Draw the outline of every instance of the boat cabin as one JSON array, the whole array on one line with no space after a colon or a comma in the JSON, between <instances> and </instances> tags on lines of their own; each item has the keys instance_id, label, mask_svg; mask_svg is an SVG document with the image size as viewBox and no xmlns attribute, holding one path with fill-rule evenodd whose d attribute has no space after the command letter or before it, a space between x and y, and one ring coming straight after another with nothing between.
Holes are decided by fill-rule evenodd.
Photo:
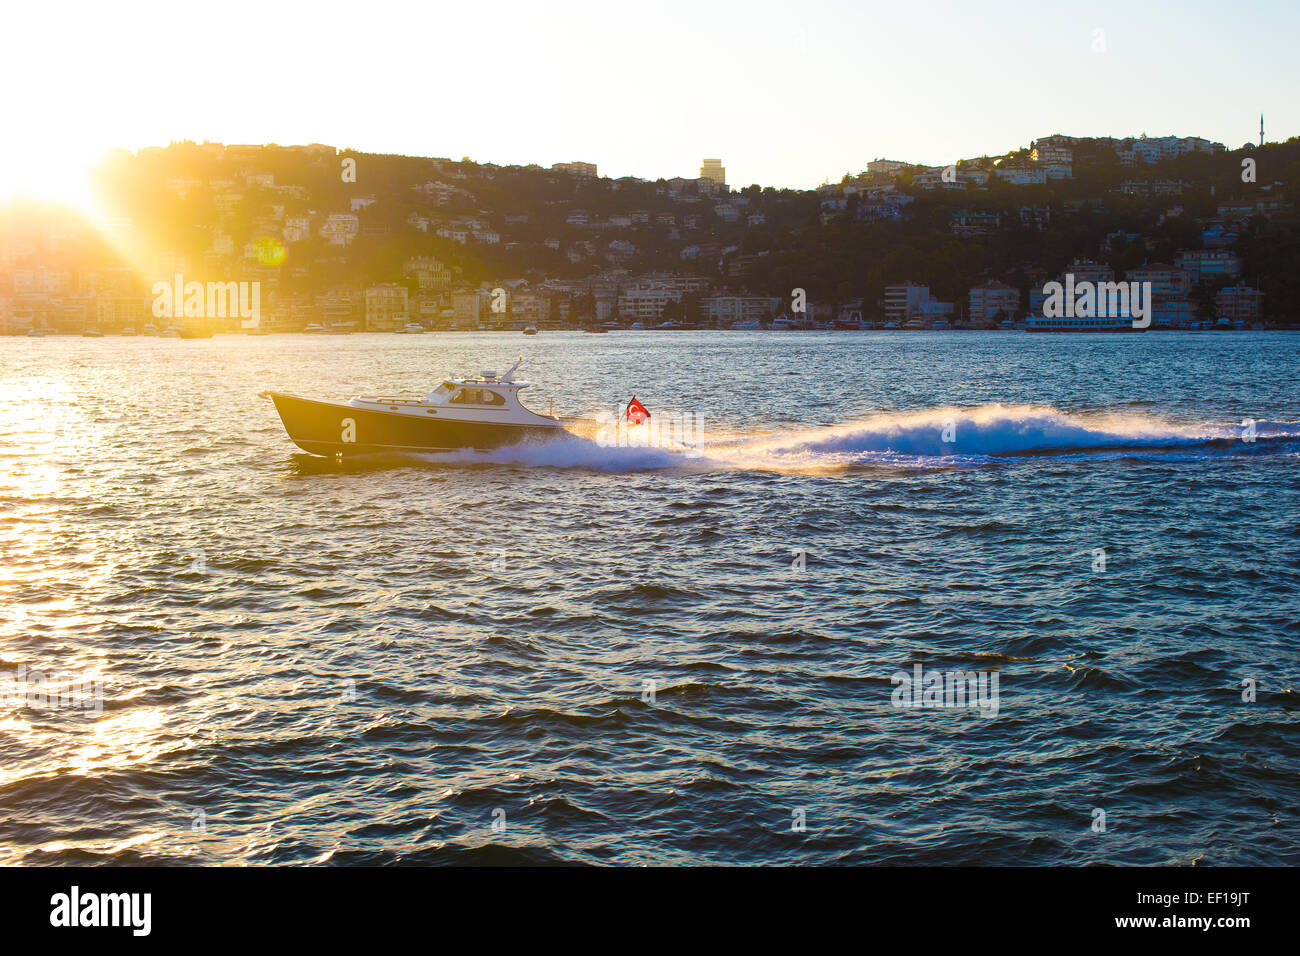
<instances>
[{"instance_id":1,"label":"boat cabin","mask_svg":"<svg viewBox=\"0 0 1300 956\"><path fill-rule=\"evenodd\" d=\"M446 379L422 399L375 397L353 398L352 405L415 415L439 415L446 418L471 421L536 424L542 421L554 423L555 419L535 413L523 406L518 397L518 390L531 386L530 382L513 380L513 374L519 362L503 375L488 370L475 377Z\"/></svg>"},{"instance_id":2,"label":"boat cabin","mask_svg":"<svg viewBox=\"0 0 1300 956\"><path fill-rule=\"evenodd\" d=\"M457 405L491 407L506 406L515 396L514 390L525 386L529 383L502 383L494 378L484 377L476 379L456 379L445 381L426 397L425 403L437 405Z\"/></svg>"}]
</instances>

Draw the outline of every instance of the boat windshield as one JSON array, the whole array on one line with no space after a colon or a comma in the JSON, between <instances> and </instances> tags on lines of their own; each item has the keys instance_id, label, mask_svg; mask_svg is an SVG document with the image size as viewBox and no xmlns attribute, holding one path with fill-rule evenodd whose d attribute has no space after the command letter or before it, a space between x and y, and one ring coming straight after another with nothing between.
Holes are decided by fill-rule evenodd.
<instances>
[{"instance_id":1,"label":"boat windshield","mask_svg":"<svg viewBox=\"0 0 1300 956\"><path fill-rule=\"evenodd\" d=\"M452 393L455 387L451 382L443 382L435 389L427 395L425 400L427 403L440 404L444 403Z\"/></svg>"},{"instance_id":2,"label":"boat windshield","mask_svg":"<svg viewBox=\"0 0 1300 956\"><path fill-rule=\"evenodd\" d=\"M462 388L451 399L451 404L459 404L493 406L501 406L506 404L504 397L491 389L481 388Z\"/></svg>"}]
</instances>

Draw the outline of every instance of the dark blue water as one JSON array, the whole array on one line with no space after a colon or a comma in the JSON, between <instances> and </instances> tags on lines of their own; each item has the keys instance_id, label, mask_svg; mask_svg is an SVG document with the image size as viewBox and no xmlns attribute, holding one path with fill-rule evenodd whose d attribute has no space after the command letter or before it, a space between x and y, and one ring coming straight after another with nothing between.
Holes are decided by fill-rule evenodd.
<instances>
[{"instance_id":1,"label":"dark blue water","mask_svg":"<svg viewBox=\"0 0 1300 956\"><path fill-rule=\"evenodd\" d=\"M0 863L589 863L1252 864L1300 862L1300 753L1296 711L1300 671L1300 336L1278 332L1036 337L1018 333L613 333L608 335L479 333L414 336L0 340L0 680L28 679L0 698ZM637 395L662 422L689 410L703 421L704 449L607 447L585 440L413 460L340 464L300 454L258 392L269 387L326 398L425 391L444 374L506 367L522 352L534 409L595 416ZM984 705L896 706L896 674L975 673L998 690Z\"/></svg>"}]
</instances>

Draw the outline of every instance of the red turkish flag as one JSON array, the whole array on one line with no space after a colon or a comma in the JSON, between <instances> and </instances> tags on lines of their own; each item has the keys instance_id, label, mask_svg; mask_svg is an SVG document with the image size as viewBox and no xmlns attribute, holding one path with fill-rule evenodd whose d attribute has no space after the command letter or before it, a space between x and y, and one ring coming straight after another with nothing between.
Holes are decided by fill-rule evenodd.
<instances>
[{"instance_id":1,"label":"red turkish flag","mask_svg":"<svg viewBox=\"0 0 1300 956\"><path fill-rule=\"evenodd\" d=\"M642 423L651 417L651 413L633 396L627 407L625 414L628 421L633 425Z\"/></svg>"}]
</instances>

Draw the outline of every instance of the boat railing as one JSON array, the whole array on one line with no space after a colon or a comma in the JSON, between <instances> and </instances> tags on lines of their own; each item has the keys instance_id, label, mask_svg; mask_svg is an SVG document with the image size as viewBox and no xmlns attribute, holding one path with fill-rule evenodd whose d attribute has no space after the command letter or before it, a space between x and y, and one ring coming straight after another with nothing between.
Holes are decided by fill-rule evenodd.
<instances>
[{"instance_id":1,"label":"boat railing","mask_svg":"<svg viewBox=\"0 0 1300 956\"><path fill-rule=\"evenodd\" d=\"M359 396L354 400L362 402L390 405L421 406L427 403L423 399L400 398L392 398L380 396Z\"/></svg>"}]
</instances>

